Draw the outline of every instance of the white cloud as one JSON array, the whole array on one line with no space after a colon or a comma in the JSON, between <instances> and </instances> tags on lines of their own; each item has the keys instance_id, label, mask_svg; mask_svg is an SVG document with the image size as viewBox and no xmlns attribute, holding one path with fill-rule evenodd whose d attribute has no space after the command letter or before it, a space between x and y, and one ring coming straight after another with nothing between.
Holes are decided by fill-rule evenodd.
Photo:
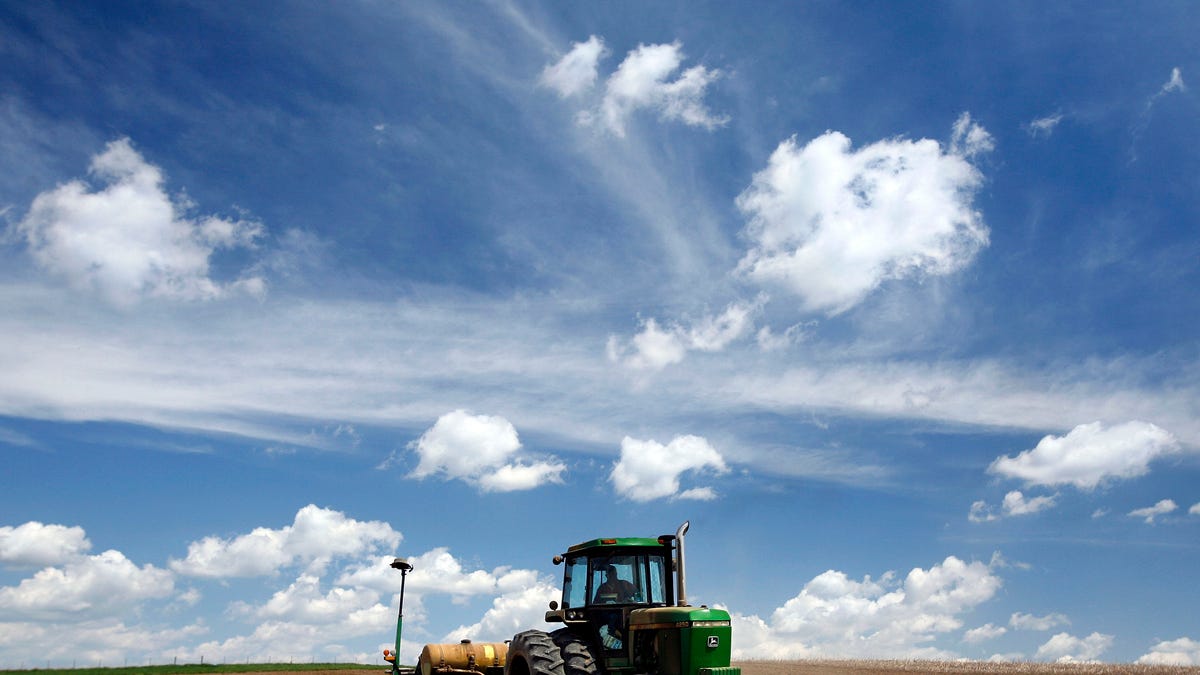
<instances>
[{"instance_id":1,"label":"white cloud","mask_svg":"<svg viewBox=\"0 0 1200 675\"><path fill-rule=\"evenodd\" d=\"M561 597L558 587L544 580L534 580L530 585L511 590L495 598L491 606L479 621L471 625L462 625L449 632L442 638L442 642L457 642L463 639L470 639L474 641L503 642L522 630L530 629L553 630L554 626L547 624L544 619L548 603Z\"/></svg>"},{"instance_id":2,"label":"white cloud","mask_svg":"<svg viewBox=\"0 0 1200 675\"><path fill-rule=\"evenodd\" d=\"M1200 502L1191 506L1188 511L1189 515L1200 515Z\"/></svg>"},{"instance_id":3,"label":"white cloud","mask_svg":"<svg viewBox=\"0 0 1200 675\"><path fill-rule=\"evenodd\" d=\"M669 44L640 45L628 53L623 61L607 79L602 96L595 107L581 112L577 119L584 124L600 123L617 137L625 137L627 121L637 110L655 110L661 119L711 129L725 124L729 119L710 112L703 101L708 86L721 76L721 72L697 64L674 76L683 64L682 45L677 42ZM607 53L602 38L592 35L587 42L574 43L570 52L557 62L545 67L540 78L541 84L555 90L562 97L576 96L591 90L597 78L597 64Z\"/></svg>"},{"instance_id":4,"label":"white cloud","mask_svg":"<svg viewBox=\"0 0 1200 675\"><path fill-rule=\"evenodd\" d=\"M320 578L310 574L303 574L287 588L276 592L260 607L251 607L243 603L235 603L235 612L251 615L258 619L279 620L302 623L319 624L334 623L355 612L373 607L379 603L379 594L369 589L334 587L325 593L321 592Z\"/></svg>"},{"instance_id":5,"label":"white cloud","mask_svg":"<svg viewBox=\"0 0 1200 675\"><path fill-rule=\"evenodd\" d=\"M983 127L972 120L969 113L963 112L952 127L952 135L950 145L950 153L966 158L970 158L994 150L994 139Z\"/></svg>"},{"instance_id":6,"label":"white cloud","mask_svg":"<svg viewBox=\"0 0 1200 675\"><path fill-rule=\"evenodd\" d=\"M8 526L0 527L0 563L17 567L39 567L60 564L75 557L91 548L91 544L82 528L31 521L15 527Z\"/></svg>"},{"instance_id":7,"label":"white cloud","mask_svg":"<svg viewBox=\"0 0 1200 675\"><path fill-rule=\"evenodd\" d=\"M561 475L566 468L564 464L552 461L540 461L527 464L510 464L499 467L479 477L480 487L486 492L505 492L527 490L549 483L561 483Z\"/></svg>"},{"instance_id":8,"label":"white cloud","mask_svg":"<svg viewBox=\"0 0 1200 675\"><path fill-rule=\"evenodd\" d=\"M1154 645L1149 652L1138 659L1136 663L1151 665L1184 666L1200 666L1200 641L1190 639L1185 637L1169 641L1161 641Z\"/></svg>"},{"instance_id":9,"label":"white cloud","mask_svg":"<svg viewBox=\"0 0 1200 675\"><path fill-rule=\"evenodd\" d=\"M1055 496L1041 496L1028 499L1019 491L1010 491L1005 496L1002 504L1005 514L1011 516L1030 515L1055 506Z\"/></svg>"},{"instance_id":10,"label":"white cloud","mask_svg":"<svg viewBox=\"0 0 1200 675\"><path fill-rule=\"evenodd\" d=\"M443 476L448 480L456 479L476 485L484 492L501 492L532 489L547 483L559 483L566 466L558 461L525 461L515 456L521 447L517 431L509 421L499 416L473 415L463 410L455 410L440 417L433 426L408 446L419 456L419 465L411 472L410 477L420 479L432 476Z\"/></svg>"},{"instance_id":11,"label":"white cloud","mask_svg":"<svg viewBox=\"0 0 1200 675\"><path fill-rule=\"evenodd\" d=\"M67 280L74 288L93 291L116 305L131 305L147 297L181 300L215 299L237 289L259 295L265 288L261 277L246 277L226 285L209 278L209 260L216 249L252 247L262 231L261 223L245 220L230 220L212 216L188 218L189 203L184 199L173 201L163 189L164 178L160 168L146 162L126 138L109 143L103 153L94 157L89 172L106 184L97 192L78 179L36 196L26 217L15 227L39 265L48 271Z\"/></svg>"},{"instance_id":12,"label":"white cloud","mask_svg":"<svg viewBox=\"0 0 1200 675\"><path fill-rule=\"evenodd\" d=\"M592 88L596 82L598 61L608 53L603 40L597 36L593 35L585 42L574 43L571 50L564 57L554 64L546 66L542 73L540 80L541 84L555 90L562 97L572 96Z\"/></svg>"},{"instance_id":13,"label":"white cloud","mask_svg":"<svg viewBox=\"0 0 1200 675\"><path fill-rule=\"evenodd\" d=\"M1132 517L1143 518L1145 523L1149 524L1153 524L1156 517L1174 512L1178 507L1176 503L1170 499L1164 499L1151 506L1133 510L1128 515Z\"/></svg>"},{"instance_id":14,"label":"white cloud","mask_svg":"<svg viewBox=\"0 0 1200 675\"><path fill-rule=\"evenodd\" d=\"M1162 87L1160 91L1162 93L1179 92L1186 91L1186 86L1183 80L1180 68L1176 67L1172 69L1168 82L1167 81Z\"/></svg>"},{"instance_id":15,"label":"white cloud","mask_svg":"<svg viewBox=\"0 0 1200 675\"><path fill-rule=\"evenodd\" d=\"M170 646L203 635L207 629L201 621L181 627L157 628L140 625L129 625L121 620L106 618L79 622L75 621L58 623L34 622L0 622L0 644L4 649L5 665L21 662L34 665L47 663L63 667L77 660L80 665L97 663L116 664L132 655L152 655L158 663ZM130 659L131 666L137 660Z\"/></svg>"},{"instance_id":16,"label":"white cloud","mask_svg":"<svg viewBox=\"0 0 1200 675\"><path fill-rule=\"evenodd\" d=\"M709 470L717 474L727 473L728 469L721 456L704 438L688 435L676 437L666 445L650 440L641 440L625 437L621 445L621 453L610 474L610 480L619 495L640 502L663 498L708 500L716 497L711 488L702 487L680 492L680 476L689 472L694 474Z\"/></svg>"},{"instance_id":17,"label":"white cloud","mask_svg":"<svg viewBox=\"0 0 1200 675\"><path fill-rule=\"evenodd\" d=\"M768 623L756 616L735 615L734 658L786 658L854 655L858 658L949 658L954 656L926 644L939 635L961 629L963 616L995 595L1003 581L981 562L967 563L952 556L928 569L914 568L901 583L892 572L885 573L878 581L868 576L857 582L841 572L830 570L816 577L795 597L776 610Z\"/></svg>"},{"instance_id":18,"label":"white cloud","mask_svg":"<svg viewBox=\"0 0 1200 675\"><path fill-rule=\"evenodd\" d=\"M1013 490L1007 493L1003 499L1000 506L1003 516L1017 516L1030 515L1054 507L1056 503L1056 495L1034 497L1027 499L1022 492ZM981 500L973 502L967 518L972 522L991 522L999 519L1001 515L997 513L995 508L982 499Z\"/></svg>"},{"instance_id":19,"label":"white cloud","mask_svg":"<svg viewBox=\"0 0 1200 675\"><path fill-rule=\"evenodd\" d=\"M630 346L625 344L615 336L610 336L606 347L609 360L616 362L622 362L629 367L639 370L660 370L667 366L681 362L686 356L687 348L681 335L674 329L661 329L654 318L649 318L643 323L642 330L632 338Z\"/></svg>"},{"instance_id":20,"label":"white cloud","mask_svg":"<svg viewBox=\"0 0 1200 675\"><path fill-rule=\"evenodd\" d=\"M736 302L729 304L721 314L704 316L689 325L677 323L662 328L653 317L643 322L641 331L626 343L615 336L610 336L607 345L607 357L614 362L620 362L634 370L658 370L683 361L689 351L719 352L753 328L753 318L765 301L765 296L751 302Z\"/></svg>"},{"instance_id":21,"label":"white cloud","mask_svg":"<svg viewBox=\"0 0 1200 675\"><path fill-rule=\"evenodd\" d=\"M1070 621L1065 615L1058 613L1052 613L1041 617L1030 614L1017 612L1010 615L1009 625L1013 628L1019 630L1046 631L1059 626L1066 625L1070 625Z\"/></svg>"},{"instance_id":22,"label":"white cloud","mask_svg":"<svg viewBox=\"0 0 1200 675\"><path fill-rule=\"evenodd\" d=\"M886 280L948 274L965 267L988 242L988 229L972 206L973 195L983 181L981 174L968 160L992 147L991 135L965 115L955 124L951 146L946 150L935 140L890 139L853 151L849 137L832 130L800 147L794 137L778 145L765 169L755 174L752 184L737 198L737 206L750 218L744 232L753 245L738 265L738 271L756 282L778 285L798 295L805 310L836 313L852 308Z\"/></svg>"},{"instance_id":23,"label":"white cloud","mask_svg":"<svg viewBox=\"0 0 1200 675\"><path fill-rule=\"evenodd\" d=\"M489 571L480 569L469 570L443 546L407 559L414 568L407 576L405 610L405 625L425 626L426 621L425 599L437 595L449 595L456 605L465 606L471 598L494 595L492 605L476 624L462 626L447 634L444 640L457 641L463 637L481 640L501 640L510 638L518 629L543 625L544 613L549 600L557 598L556 586L534 570L518 569L502 566ZM402 576L387 566L391 559L380 558L348 567L334 582L338 587L373 590L382 593L399 593ZM401 655L415 661L420 644L409 639ZM393 595L391 606L396 606L397 598Z\"/></svg>"},{"instance_id":24,"label":"white cloud","mask_svg":"<svg viewBox=\"0 0 1200 675\"><path fill-rule=\"evenodd\" d=\"M1060 662L1078 662L1095 661L1110 647L1113 641L1113 636L1094 632L1086 637L1079 638L1064 632L1055 635L1037 649L1036 658L1054 660Z\"/></svg>"},{"instance_id":25,"label":"white cloud","mask_svg":"<svg viewBox=\"0 0 1200 675\"><path fill-rule=\"evenodd\" d=\"M215 578L260 576L273 574L281 568L298 562L308 565L313 571L320 571L333 558L365 554L381 548L388 550L394 549L403 537L385 522L355 520L338 511L316 507L310 504L298 510L292 525L277 529L259 527L246 534L229 539L211 536L189 544L187 557L183 560L172 559L169 564L175 572L186 575Z\"/></svg>"},{"instance_id":26,"label":"white cloud","mask_svg":"<svg viewBox=\"0 0 1200 675\"><path fill-rule=\"evenodd\" d=\"M682 45L677 42L672 44L640 45L629 53L608 81L604 100L601 106L601 113L608 128L618 136L624 136L624 124L629 115L636 110L646 108L657 110L664 120L677 120L692 126L702 126L710 129L725 124L728 118L716 116L707 110L702 101L707 86L720 77L720 71L708 69L699 65L689 68L672 81L667 80L680 66L683 60Z\"/></svg>"},{"instance_id":27,"label":"white cloud","mask_svg":"<svg viewBox=\"0 0 1200 675\"><path fill-rule=\"evenodd\" d=\"M0 612L9 620L30 618L50 620L73 619L78 620L99 616L113 616L137 606L144 600L169 596L174 590L173 576L169 571L146 565L139 568L118 551L110 550L97 555L79 557L59 567L48 567L23 580L16 586L0 587Z\"/></svg>"},{"instance_id":28,"label":"white cloud","mask_svg":"<svg viewBox=\"0 0 1200 675\"><path fill-rule=\"evenodd\" d=\"M538 579L536 571L515 569L506 566L498 567L491 571L481 570L467 571L459 560L445 547L438 547L417 556L406 558L414 569L407 574L406 592L417 598L433 594L451 595L457 602L480 595L505 593L530 587ZM391 559L382 557L348 567L334 582L337 586L370 588L380 592L397 593L401 587L401 575L389 567Z\"/></svg>"},{"instance_id":29,"label":"white cloud","mask_svg":"<svg viewBox=\"0 0 1200 675\"><path fill-rule=\"evenodd\" d=\"M1102 422L1079 425L1062 438L1047 434L1034 449L1024 451L1015 457L1004 456L996 459L989 467L988 472L1026 481L1030 485L1056 485L1069 484L1088 491L1107 481L1141 476L1149 471L1149 465L1153 460L1180 451L1179 442L1169 433L1151 423L1133 421L1107 428Z\"/></svg>"},{"instance_id":30,"label":"white cloud","mask_svg":"<svg viewBox=\"0 0 1200 675\"><path fill-rule=\"evenodd\" d=\"M1041 136L1049 136L1064 118L1064 114L1060 112L1033 120L1026 127L1029 134L1036 137Z\"/></svg>"},{"instance_id":31,"label":"white cloud","mask_svg":"<svg viewBox=\"0 0 1200 675\"><path fill-rule=\"evenodd\" d=\"M989 623L982 626L964 632L963 641L967 643L975 644L991 640L1000 637L1007 633L1007 628Z\"/></svg>"},{"instance_id":32,"label":"white cloud","mask_svg":"<svg viewBox=\"0 0 1200 675\"><path fill-rule=\"evenodd\" d=\"M983 500L979 500L972 503L968 516L969 521L974 522L989 522L998 520L1000 516L996 514L995 509Z\"/></svg>"}]
</instances>

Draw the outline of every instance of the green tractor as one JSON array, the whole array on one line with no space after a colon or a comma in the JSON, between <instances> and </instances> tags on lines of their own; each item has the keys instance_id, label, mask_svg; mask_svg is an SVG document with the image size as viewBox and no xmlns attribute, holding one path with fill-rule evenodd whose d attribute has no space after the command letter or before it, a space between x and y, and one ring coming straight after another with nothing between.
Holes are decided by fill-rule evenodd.
<instances>
[{"instance_id":1,"label":"green tractor","mask_svg":"<svg viewBox=\"0 0 1200 675\"><path fill-rule=\"evenodd\" d=\"M726 610L689 606L686 596L684 538L690 523L684 522L674 535L646 538L593 539L570 547L565 554L555 556L554 564L565 564L561 604L552 601L545 621L566 625L550 633L532 629L516 634L509 643L504 675L740 675L740 668L731 667L731 618Z\"/></svg>"},{"instance_id":2,"label":"green tractor","mask_svg":"<svg viewBox=\"0 0 1200 675\"><path fill-rule=\"evenodd\" d=\"M730 667L731 637L730 615L725 610L690 606L686 600L684 538L690 523L684 522L674 534L651 538L598 538L569 547L565 554L554 556L554 564L565 564L561 604L552 600L545 621L566 624L556 631L527 630L502 643L479 643L425 644L415 668L400 667L398 659L403 612L403 579L395 651L384 650L384 657L391 665L390 675L740 675L740 668ZM413 567L399 558L391 566L405 573Z\"/></svg>"}]
</instances>

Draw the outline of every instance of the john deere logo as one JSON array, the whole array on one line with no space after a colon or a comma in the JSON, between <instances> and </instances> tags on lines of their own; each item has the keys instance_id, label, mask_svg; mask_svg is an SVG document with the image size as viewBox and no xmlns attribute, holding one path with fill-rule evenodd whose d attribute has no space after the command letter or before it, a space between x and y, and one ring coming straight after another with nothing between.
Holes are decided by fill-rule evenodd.
<instances>
[{"instance_id":1,"label":"john deere logo","mask_svg":"<svg viewBox=\"0 0 1200 675\"><path fill-rule=\"evenodd\" d=\"M707 646L710 648L717 648L719 645L719 636L713 635L707 637Z\"/></svg>"}]
</instances>

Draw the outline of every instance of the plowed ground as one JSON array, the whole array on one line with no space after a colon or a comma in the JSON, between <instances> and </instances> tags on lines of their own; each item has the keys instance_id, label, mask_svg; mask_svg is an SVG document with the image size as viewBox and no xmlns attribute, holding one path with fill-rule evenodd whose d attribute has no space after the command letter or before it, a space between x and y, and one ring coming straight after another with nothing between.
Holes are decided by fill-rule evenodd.
<instances>
[{"instance_id":1,"label":"plowed ground","mask_svg":"<svg viewBox=\"0 0 1200 675\"><path fill-rule=\"evenodd\" d=\"M743 675L884 675L918 673L962 675L1200 675L1200 667L1149 666L1125 664L1080 664L908 661L864 660L801 660L797 661L747 661L734 664L741 667Z\"/></svg>"}]
</instances>

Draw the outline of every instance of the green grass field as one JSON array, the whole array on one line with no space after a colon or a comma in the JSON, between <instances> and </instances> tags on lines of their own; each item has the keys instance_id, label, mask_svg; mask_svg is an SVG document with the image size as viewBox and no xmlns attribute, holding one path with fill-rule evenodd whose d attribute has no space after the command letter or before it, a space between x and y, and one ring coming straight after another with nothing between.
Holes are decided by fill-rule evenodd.
<instances>
[{"instance_id":1,"label":"green grass field","mask_svg":"<svg viewBox=\"0 0 1200 675\"><path fill-rule=\"evenodd\" d=\"M240 673L367 670L376 669L383 671L387 669L388 665L371 665L340 663L291 664L287 663L248 663L246 664L228 664L204 665L198 664L164 665L137 667L100 667L65 669L46 669L0 670L5 675L197 675L231 673Z\"/></svg>"}]
</instances>

